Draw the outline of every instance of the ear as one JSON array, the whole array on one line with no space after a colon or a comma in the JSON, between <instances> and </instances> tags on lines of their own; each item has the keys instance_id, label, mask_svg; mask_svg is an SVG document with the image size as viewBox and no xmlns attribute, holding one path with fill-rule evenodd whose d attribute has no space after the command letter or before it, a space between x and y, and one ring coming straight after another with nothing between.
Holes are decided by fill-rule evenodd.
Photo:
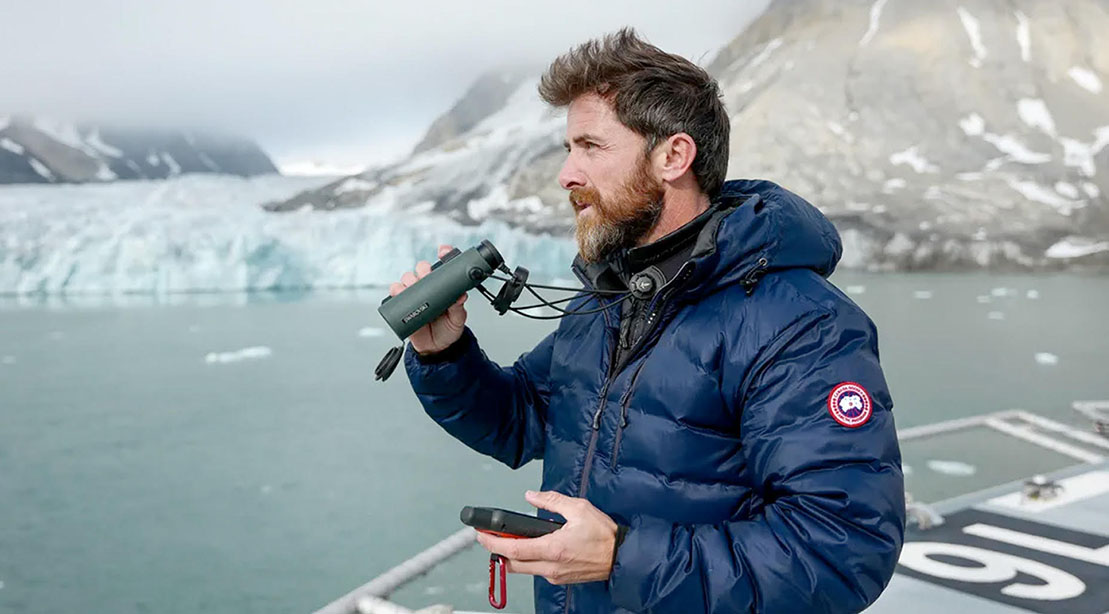
<instances>
[{"instance_id":1,"label":"ear","mask_svg":"<svg viewBox=\"0 0 1109 614\"><path fill-rule=\"evenodd\" d=\"M658 145L651 155L652 162L657 176L662 180L668 182L674 182L685 174L690 168L696 156L697 147L691 136L682 132L672 135Z\"/></svg>"}]
</instances>

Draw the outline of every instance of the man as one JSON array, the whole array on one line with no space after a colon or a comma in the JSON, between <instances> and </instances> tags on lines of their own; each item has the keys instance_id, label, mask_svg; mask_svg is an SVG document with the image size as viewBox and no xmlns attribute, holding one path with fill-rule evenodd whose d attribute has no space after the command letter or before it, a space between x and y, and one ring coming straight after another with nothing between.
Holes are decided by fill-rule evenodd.
<instances>
[{"instance_id":1,"label":"man","mask_svg":"<svg viewBox=\"0 0 1109 614\"><path fill-rule=\"evenodd\" d=\"M516 540L479 535L482 546L508 559L508 571L535 575L536 612L858 612L875 600L890 578L901 546L904 526L903 478L889 395L879 363L875 327L862 311L827 281L841 253L837 232L817 210L799 197L767 181L724 181L728 160L729 122L714 79L695 65L641 41L630 29L582 45L553 62L540 83L541 97L554 106L567 106L566 162L558 177L574 208L579 255L572 268L588 289L623 290L633 285L640 295L604 312L563 318L557 330L506 369L488 360L465 325L464 296L437 320L412 336L405 362L412 386L428 414L460 441L513 467L543 458L543 492L525 495L544 517L562 516L566 526L540 539ZM431 265L424 261L390 288L394 295L428 273ZM619 299L581 296L570 307L594 310Z\"/></svg>"}]
</instances>

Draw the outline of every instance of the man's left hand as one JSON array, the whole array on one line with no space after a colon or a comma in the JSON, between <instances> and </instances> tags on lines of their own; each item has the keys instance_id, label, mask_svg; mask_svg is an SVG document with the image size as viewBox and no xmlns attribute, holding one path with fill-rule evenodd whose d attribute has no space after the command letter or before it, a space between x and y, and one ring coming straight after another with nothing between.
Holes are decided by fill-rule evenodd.
<instances>
[{"instance_id":1,"label":"man's left hand","mask_svg":"<svg viewBox=\"0 0 1109 614\"><path fill-rule=\"evenodd\" d=\"M507 558L507 572L542 576L553 584L560 585L607 580L611 573L618 524L585 499L569 497L554 491L537 492L527 491L525 499L536 507L556 513L564 517L567 523L561 528L545 536L529 539L502 538L479 532L477 538L480 544L491 552Z\"/></svg>"}]
</instances>

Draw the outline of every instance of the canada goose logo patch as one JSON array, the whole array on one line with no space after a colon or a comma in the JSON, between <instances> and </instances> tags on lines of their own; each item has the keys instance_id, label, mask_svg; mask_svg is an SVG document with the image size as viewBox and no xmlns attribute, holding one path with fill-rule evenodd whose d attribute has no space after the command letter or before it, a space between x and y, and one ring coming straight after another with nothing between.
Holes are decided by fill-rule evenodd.
<instances>
[{"instance_id":1,"label":"canada goose logo patch","mask_svg":"<svg viewBox=\"0 0 1109 614\"><path fill-rule=\"evenodd\" d=\"M855 428L863 425L868 421L872 413L872 403L868 392L859 384L852 382L845 382L837 385L830 394L827 402L829 413L840 424L849 428Z\"/></svg>"}]
</instances>

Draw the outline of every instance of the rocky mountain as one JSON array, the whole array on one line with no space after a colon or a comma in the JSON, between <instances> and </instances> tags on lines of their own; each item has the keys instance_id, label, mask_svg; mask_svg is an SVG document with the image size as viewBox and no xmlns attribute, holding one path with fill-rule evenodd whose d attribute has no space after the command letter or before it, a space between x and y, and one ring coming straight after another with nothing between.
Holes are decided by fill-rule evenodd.
<instances>
[{"instance_id":1,"label":"rocky mountain","mask_svg":"<svg viewBox=\"0 0 1109 614\"><path fill-rule=\"evenodd\" d=\"M776 0L706 66L719 81L732 121L730 176L771 178L810 199L836 223L846 241L843 266L876 270L1109 268L1109 38L1109 6L1103 0L938 0L926 3L901 0ZM364 207L441 212L463 223L476 224L490 217L536 232L566 233L573 220L555 178L562 159L563 117L537 100L537 70L528 79L495 72L480 79L449 113L439 119L409 158L266 206L270 211Z\"/></svg>"},{"instance_id":2,"label":"rocky mountain","mask_svg":"<svg viewBox=\"0 0 1109 614\"><path fill-rule=\"evenodd\" d=\"M271 160L257 145L245 139L187 131L116 128L91 124L73 124L26 116L0 116L0 184L21 183L70 183L101 182L119 179L160 179L187 173L216 173L249 176L278 172Z\"/></svg>"}]
</instances>

